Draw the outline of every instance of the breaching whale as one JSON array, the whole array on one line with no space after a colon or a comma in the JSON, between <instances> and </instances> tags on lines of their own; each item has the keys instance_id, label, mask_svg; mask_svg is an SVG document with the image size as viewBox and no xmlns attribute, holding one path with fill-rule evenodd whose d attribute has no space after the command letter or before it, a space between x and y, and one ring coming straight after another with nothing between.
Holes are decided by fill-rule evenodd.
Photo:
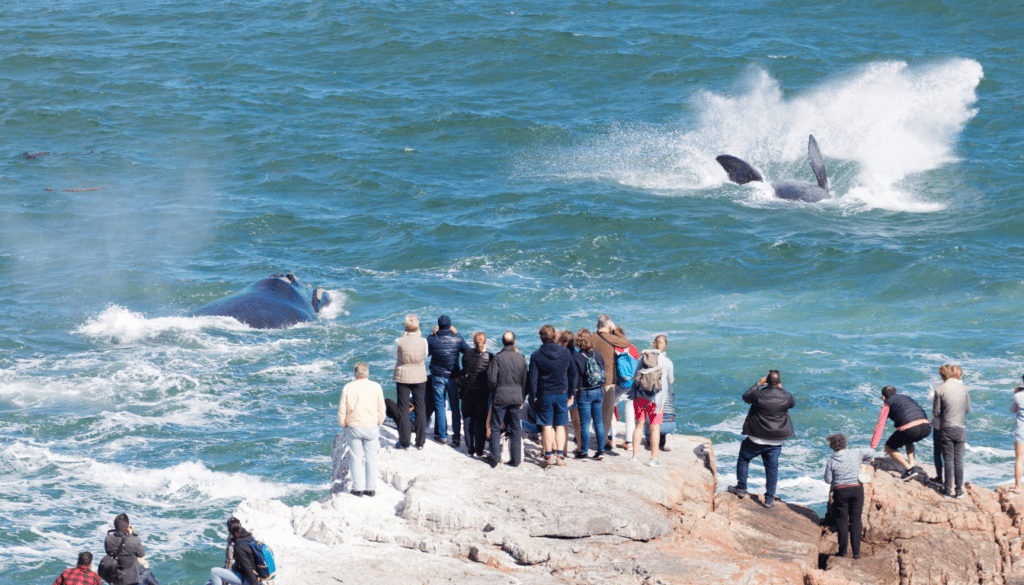
<instances>
[{"instance_id":1,"label":"breaching whale","mask_svg":"<svg viewBox=\"0 0 1024 585\"><path fill-rule=\"evenodd\" d=\"M316 321L322 309L331 303L330 295L322 289L314 289L309 285L304 285L291 273L284 274L278 273L260 280L229 296L199 307L191 314L195 316L203 315L226 316L232 317L252 328L262 329L285 328L300 322Z\"/></svg>"},{"instance_id":2,"label":"breaching whale","mask_svg":"<svg viewBox=\"0 0 1024 585\"><path fill-rule=\"evenodd\" d=\"M809 135L808 146L808 161L817 180L817 185L811 183L799 181L783 181L772 184L776 197L789 200L798 200L808 202L816 202L830 197L826 173L822 157L816 141L813 135ZM742 159L729 155L720 155L715 159L724 168L732 182L742 185L754 181L763 181L762 175Z\"/></svg>"}]
</instances>

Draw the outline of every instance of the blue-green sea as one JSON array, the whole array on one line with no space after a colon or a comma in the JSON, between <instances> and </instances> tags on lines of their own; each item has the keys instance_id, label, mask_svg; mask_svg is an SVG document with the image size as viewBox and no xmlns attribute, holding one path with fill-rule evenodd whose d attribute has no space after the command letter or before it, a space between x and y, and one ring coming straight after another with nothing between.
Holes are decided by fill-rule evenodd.
<instances>
[{"instance_id":1,"label":"blue-green sea","mask_svg":"<svg viewBox=\"0 0 1024 585\"><path fill-rule=\"evenodd\" d=\"M866 446L880 407L879 388L890 384L924 403L941 363L961 364L973 400L965 459L967 481L992 487L1013 477L1011 394L1023 371L1024 240L1024 1L694 1L265 1L12 1L0 9L0 570L4 583L48 584L85 549L98 553L114 514L129 512L162 584L200 584L223 559L224 521L245 497L267 497L302 506L328 493L338 396L358 360L393 394L391 345L410 311L427 324L447 313L462 333L515 331L525 352L536 349L541 324L576 330L608 312L639 348L665 332L674 364L679 432L712 437L724 486L732 481L744 413L741 392L773 367L796 398L796 437L782 449L780 496L820 508L828 493L821 479L829 432L844 431L855 446ZM189 317L189 311L272 273L288 271L333 294L335 302L320 321L284 330L256 331L227 318ZM731 184L714 157L727 153L746 159L770 180L813 180L805 148L812 133L823 153L834 198L813 204L777 200L766 184ZM918 453L930 463L930 438ZM764 475L754 466L754 491Z\"/></svg>"}]
</instances>

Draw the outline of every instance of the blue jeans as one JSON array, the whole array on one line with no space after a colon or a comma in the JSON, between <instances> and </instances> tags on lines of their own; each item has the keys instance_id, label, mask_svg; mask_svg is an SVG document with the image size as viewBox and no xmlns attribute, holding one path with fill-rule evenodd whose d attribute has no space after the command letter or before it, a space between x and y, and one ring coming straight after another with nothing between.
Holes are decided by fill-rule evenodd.
<instances>
[{"instance_id":1,"label":"blue jeans","mask_svg":"<svg viewBox=\"0 0 1024 585\"><path fill-rule=\"evenodd\" d=\"M249 584L249 581L237 573L227 569L221 568L213 568L211 571L211 575L210 579L207 583L207 585L222 585L226 584L235 585Z\"/></svg>"},{"instance_id":2,"label":"blue jeans","mask_svg":"<svg viewBox=\"0 0 1024 585\"><path fill-rule=\"evenodd\" d=\"M447 440L447 425L445 399L446 395L452 412L452 431L454 440L460 440L462 419L457 384L449 378L433 376L433 384L435 407L435 438Z\"/></svg>"},{"instance_id":3,"label":"blue jeans","mask_svg":"<svg viewBox=\"0 0 1024 585\"><path fill-rule=\"evenodd\" d=\"M590 427L592 418L598 442L597 451L603 451L604 445L603 441L604 435L604 429L602 416L603 392L601 387L578 390L576 401L579 405L579 411L581 433L580 448L585 456L588 452L590 441Z\"/></svg>"},{"instance_id":4,"label":"blue jeans","mask_svg":"<svg viewBox=\"0 0 1024 585\"><path fill-rule=\"evenodd\" d=\"M782 447L778 446L763 445L752 441L746 437L741 445L737 462L737 488L746 491L749 466L750 461L756 457L760 456L765 468L766 480L765 502L773 502L776 491L778 475L778 462Z\"/></svg>"},{"instance_id":5,"label":"blue jeans","mask_svg":"<svg viewBox=\"0 0 1024 585\"><path fill-rule=\"evenodd\" d=\"M346 427L346 436L350 450L349 459L349 467L352 478L352 491L375 491L378 472L379 427Z\"/></svg>"}]
</instances>

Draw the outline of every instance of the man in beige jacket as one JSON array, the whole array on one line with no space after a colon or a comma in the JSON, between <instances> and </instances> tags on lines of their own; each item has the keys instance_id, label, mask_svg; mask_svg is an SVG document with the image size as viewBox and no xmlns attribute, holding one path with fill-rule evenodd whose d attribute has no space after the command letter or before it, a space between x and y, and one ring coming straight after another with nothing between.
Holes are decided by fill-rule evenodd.
<instances>
[{"instance_id":1,"label":"man in beige jacket","mask_svg":"<svg viewBox=\"0 0 1024 585\"><path fill-rule=\"evenodd\" d=\"M339 404L338 417L340 426L345 429L350 451L349 467L353 480L351 493L356 496L374 496L378 471L379 429L386 416L386 409L382 389L379 384L368 379L369 368L366 363L360 362L355 365L355 380L344 386Z\"/></svg>"}]
</instances>

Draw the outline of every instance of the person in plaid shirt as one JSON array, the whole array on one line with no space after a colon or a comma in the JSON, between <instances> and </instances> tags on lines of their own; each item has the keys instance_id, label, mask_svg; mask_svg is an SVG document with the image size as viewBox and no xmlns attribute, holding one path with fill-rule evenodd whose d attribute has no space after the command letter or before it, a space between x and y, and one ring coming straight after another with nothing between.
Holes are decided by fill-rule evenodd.
<instances>
[{"instance_id":1,"label":"person in plaid shirt","mask_svg":"<svg viewBox=\"0 0 1024 585\"><path fill-rule=\"evenodd\" d=\"M96 573L91 570L92 565L93 555L89 552L81 552L78 556L77 566L66 570L54 581L53 585L102 585L101 579Z\"/></svg>"}]
</instances>

